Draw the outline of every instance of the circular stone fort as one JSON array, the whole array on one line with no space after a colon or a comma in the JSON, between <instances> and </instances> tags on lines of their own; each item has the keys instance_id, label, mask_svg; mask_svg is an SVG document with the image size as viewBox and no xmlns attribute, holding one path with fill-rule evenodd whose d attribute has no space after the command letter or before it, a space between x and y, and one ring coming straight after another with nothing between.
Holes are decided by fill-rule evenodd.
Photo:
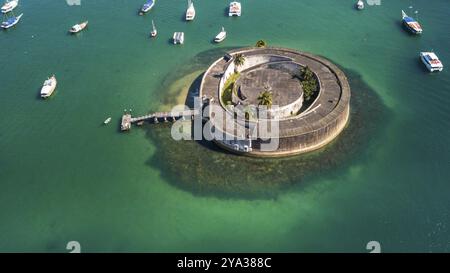
<instances>
[{"instance_id":1,"label":"circular stone fort","mask_svg":"<svg viewBox=\"0 0 450 273\"><path fill-rule=\"evenodd\" d=\"M308 152L322 147L335 139L344 128L349 118L350 88L346 76L337 66L323 58L295 50L282 48L244 48L228 52L224 57L217 60L210 66L203 76L199 92L200 97L207 101L209 108L208 126L216 137L212 140L219 146L235 153L263 157L276 157L293 155ZM301 74L307 68L314 83L314 91L312 95L302 78ZM222 110L220 116L217 109ZM238 57L241 61L235 61Z\"/></svg>"}]
</instances>

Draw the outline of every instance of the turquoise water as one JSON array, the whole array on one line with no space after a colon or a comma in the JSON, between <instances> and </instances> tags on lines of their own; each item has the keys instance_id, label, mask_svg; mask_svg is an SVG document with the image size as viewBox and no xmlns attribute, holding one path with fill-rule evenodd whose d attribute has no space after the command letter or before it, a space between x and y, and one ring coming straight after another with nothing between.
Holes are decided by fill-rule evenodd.
<instances>
[{"instance_id":1,"label":"turquoise water","mask_svg":"<svg viewBox=\"0 0 450 273\"><path fill-rule=\"evenodd\" d=\"M353 9L354 0L298 1L242 0L243 14L242 18L227 18L224 13L229 1L196 1L197 18L189 24L183 21L187 1L159 0L152 12L143 17L137 16L137 9L143 1L81 0L81 6L68 6L64 0L21 1L17 12L24 12L23 20L13 29L0 33L0 114L0 251L64 252L67 241L80 241L83 251L140 251L161 252L184 251L332 252L337 251L366 252L366 242L379 240L383 251L450 251L450 198L450 149L447 142L450 137L450 79L448 69L432 76L424 70L418 59L418 51L434 49L444 64L450 64L448 16L450 6L447 0L385 1L359 12ZM374 106L364 122L356 116L364 112L364 106L350 118L354 128L362 127L358 146L335 144L337 151L352 155L332 161L329 168L307 170L301 176L269 175L274 184L290 184L271 196L234 197L210 191L204 193L179 186L177 181L194 180L209 170L204 158L211 155L211 166L221 166L219 154L195 143L184 143L172 148L151 133L152 128L135 128L128 134L118 133L119 118L125 108L141 113L157 110L176 96L170 89L172 82L188 73L201 73L223 48L253 45L257 39L265 39L269 44L307 51L327 57L349 72L355 98L360 98L360 105ZM400 11L411 5L417 10L425 33L420 37L407 35L399 23ZM38 96L41 84L50 74L56 74L59 82L58 89L49 101L41 101ZM244 165L223 164L220 175L227 176L226 169L233 168L244 181L253 180L247 169L238 166L256 166L259 162L248 159ZM190 161L197 174L192 177L180 177L176 168L179 158ZM71 25L89 19L89 30L72 37L66 34ZM174 31L185 31L185 46L171 46L169 40ZM223 24L229 35L224 43L215 46L211 41ZM323 158L308 155L289 159L292 165L286 172L300 172L292 162L302 162L309 156L314 160ZM156 40L148 39L153 18L160 34ZM108 115L114 118L109 126L101 126ZM313 162L327 166L330 161ZM163 156L161 152L178 154Z\"/></svg>"}]
</instances>

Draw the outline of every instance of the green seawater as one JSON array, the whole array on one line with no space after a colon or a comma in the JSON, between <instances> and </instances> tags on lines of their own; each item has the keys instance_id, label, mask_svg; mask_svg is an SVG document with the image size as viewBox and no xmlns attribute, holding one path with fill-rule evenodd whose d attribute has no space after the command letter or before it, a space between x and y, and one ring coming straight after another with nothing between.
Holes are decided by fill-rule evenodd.
<instances>
[{"instance_id":1,"label":"green seawater","mask_svg":"<svg viewBox=\"0 0 450 273\"><path fill-rule=\"evenodd\" d=\"M195 0L197 16L194 22L183 22L186 0L159 0L149 15L137 16L137 10L144 0L81 0L81 6L71 6L62 0L23 1L14 13L25 13L21 21L15 28L0 33L0 252L66 252L67 241L79 241L84 252L192 252L196 251L317 252L366 252L367 241L379 241L383 252L433 252L450 251L450 88L449 70L434 74L426 72L418 58L419 51L435 50L445 65L450 65L450 30L448 26L449 2L445 0L381 0L380 6L368 6L362 12L354 9L355 0L257 0L242 0L243 13L241 18L228 18L225 14L229 2L222 0ZM125 108L136 114L144 114L175 103L180 90L195 84L195 79L227 48L253 45L258 39L264 39L271 45L297 49L324 56L339 65L348 74L352 88L352 112L349 125L340 137L325 149L306 155L280 160L254 160L226 154L205 143L170 141L170 128L166 125L135 127L127 134L119 133L119 119ZM399 22L402 8L410 14L416 10L425 32L419 38L406 33ZM46 102L38 97L43 80L55 73L59 82L57 92ZM72 25L87 19L90 27L79 35L71 36L66 33ZM173 46L169 41L174 31L185 31L185 45ZM228 32L228 38L218 46L211 42L223 25ZM160 33L156 39L148 38L153 18ZM101 124L110 115L114 119L107 127Z\"/></svg>"}]
</instances>

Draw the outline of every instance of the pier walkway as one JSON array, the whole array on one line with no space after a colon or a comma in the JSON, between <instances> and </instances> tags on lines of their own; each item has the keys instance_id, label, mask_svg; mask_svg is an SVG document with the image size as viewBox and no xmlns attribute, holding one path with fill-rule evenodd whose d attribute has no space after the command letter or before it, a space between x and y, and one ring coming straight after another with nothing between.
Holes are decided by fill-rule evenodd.
<instances>
[{"instance_id":1,"label":"pier walkway","mask_svg":"<svg viewBox=\"0 0 450 273\"><path fill-rule=\"evenodd\" d=\"M131 129L132 124L141 124L146 121L154 123L159 123L160 121L167 122L171 121L175 121L179 119L193 119L197 115L201 113L197 108L192 110L188 110L171 112L158 112L146 115L136 117L132 117L131 113L126 113L122 116L121 125L121 131L127 131Z\"/></svg>"}]
</instances>

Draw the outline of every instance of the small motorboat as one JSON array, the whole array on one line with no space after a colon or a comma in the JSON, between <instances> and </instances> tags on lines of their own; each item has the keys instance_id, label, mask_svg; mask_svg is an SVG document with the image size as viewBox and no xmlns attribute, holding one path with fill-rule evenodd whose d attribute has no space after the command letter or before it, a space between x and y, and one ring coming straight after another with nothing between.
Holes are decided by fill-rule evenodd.
<instances>
[{"instance_id":1,"label":"small motorboat","mask_svg":"<svg viewBox=\"0 0 450 273\"><path fill-rule=\"evenodd\" d=\"M41 94L40 92L42 98L46 98L50 97L56 88L57 84L57 81L55 75L53 75L53 76L47 79L44 83L41 90Z\"/></svg>"},{"instance_id":2,"label":"small motorboat","mask_svg":"<svg viewBox=\"0 0 450 273\"><path fill-rule=\"evenodd\" d=\"M69 31L69 32L73 34L78 33L85 29L87 27L88 23L88 21L85 21L85 22L78 24L77 24L73 26L72 27Z\"/></svg>"},{"instance_id":3,"label":"small motorboat","mask_svg":"<svg viewBox=\"0 0 450 273\"><path fill-rule=\"evenodd\" d=\"M186 21L190 21L194 20L195 16L196 16L196 12L192 0L188 0L188 7L186 13Z\"/></svg>"},{"instance_id":4,"label":"small motorboat","mask_svg":"<svg viewBox=\"0 0 450 273\"><path fill-rule=\"evenodd\" d=\"M152 30L150 34L151 37L156 37L157 35L157 30L155 26L153 19L152 22Z\"/></svg>"},{"instance_id":5,"label":"small motorboat","mask_svg":"<svg viewBox=\"0 0 450 273\"><path fill-rule=\"evenodd\" d=\"M6 21L2 22L1 27L4 29L8 29L12 27L18 23L23 15L24 14L20 14L20 15L16 17L16 16L9 17Z\"/></svg>"},{"instance_id":6,"label":"small motorboat","mask_svg":"<svg viewBox=\"0 0 450 273\"><path fill-rule=\"evenodd\" d=\"M357 6L355 7L359 10L363 10L364 8L364 2L362 0L358 0L358 1L355 6Z\"/></svg>"},{"instance_id":7,"label":"small motorboat","mask_svg":"<svg viewBox=\"0 0 450 273\"><path fill-rule=\"evenodd\" d=\"M106 125L110 123L112 119L113 118L109 117L103 122L104 124L105 125Z\"/></svg>"},{"instance_id":8,"label":"small motorboat","mask_svg":"<svg viewBox=\"0 0 450 273\"><path fill-rule=\"evenodd\" d=\"M416 34L421 34L423 31L421 25L413 18L409 16L402 10L402 21L405 26L411 33Z\"/></svg>"},{"instance_id":9,"label":"small motorboat","mask_svg":"<svg viewBox=\"0 0 450 273\"><path fill-rule=\"evenodd\" d=\"M442 63L434 52L420 52L420 58L430 72L441 71L442 71L444 67Z\"/></svg>"},{"instance_id":10,"label":"small motorboat","mask_svg":"<svg viewBox=\"0 0 450 273\"><path fill-rule=\"evenodd\" d=\"M146 13L152 9L155 4L155 1L157 0L147 0L147 2L142 6L141 11L142 13Z\"/></svg>"},{"instance_id":11,"label":"small motorboat","mask_svg":"<svg viewBox=\"0 0 450 273\"><path fill-rule=\"evenodd\" d=\"M224 28L223 26L222 29L220 33L218 34L217 35L214 40L217 43L219 43L223 41L224 40L225 40L227 33Z\"/></svg>"},{"instance_id":12,"label":"small motorboat","mask_svg":"<svg viewBox=\"0 0 450 273\"><path fill-rule=\"evenodd\" d=\"M7 0L3 6L1 8L1 12L3 13L7 13L13 11L18 5L19 0Z\"/></svg>"}]
</instances>

